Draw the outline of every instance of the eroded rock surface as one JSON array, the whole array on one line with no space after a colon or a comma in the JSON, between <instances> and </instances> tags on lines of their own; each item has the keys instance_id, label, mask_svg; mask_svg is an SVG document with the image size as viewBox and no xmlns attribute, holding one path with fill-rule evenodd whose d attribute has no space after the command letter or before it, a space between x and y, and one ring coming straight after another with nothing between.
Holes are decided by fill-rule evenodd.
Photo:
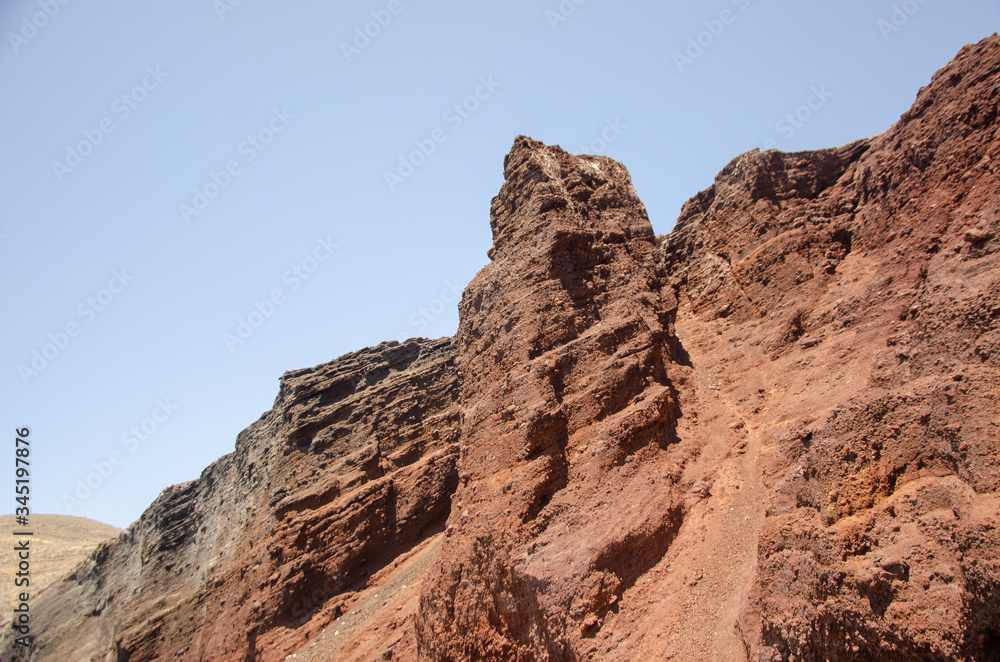
<instances>
[{"instance_id":1,"label":"eroded rock surface","mask_svg":"<svg viewBox=\"0 0 1000 662\"><path fill-rule=\"evenodd\" d=\"M274 407L238 436L236 452L211 465L198 480L167 489L121 537L105 546L35 605L37 636L33 660L262 660L282 660L344 613L360 592L443 526L457 482L458 378L452 340L388 343L348 355L325 365L284 374Z\"/></svg>"},{"instance_id":2,"label":"eroded rock surface","mask_svg":"<svg viewBox=\"0 0 1000 662\"><path fill-rule=\"evenodd\" d=\"M460 307L459 364L464 371L460 482L443 552L425 581L417 632L421 659L683 660L994 660L999 654L997 587L1000 570L997 377L1000 268L996 255L1000 199L999 174L1000 41L995 36L964 50L921 91L913 108L887 134L838 148L806 153L750 152L729 163L711 187L688 202L674 231L662 240L662 267L646 259L644 214L634 204L627 178L602 158L576 157L519 138L505 166L506 183L492 206L493 261L469 287ZM606 421L629 421L609 434ZM613 361L635 356L632 368Z\"/></svg>"},{"instance_id":3,"label":"eroded rock surface","mask_svg":"<svg viewBox=\"0 0 1000 662\"><path fill-rule=\"evenodd\" d=\"M684 311L678 326L685 347L743 421L764 489L765 517L759 532L756 578L741 619L753 660L996 660L1000 654L998 622L1000 441L998 398L1000 286L997 234L1000 223L1000 123L1000 41L995 36L965 49L919 93L914 107L886 134L836 149L801 154L747 153L726 166L712 187L688 202L674 231L664 241L665 259Z\"/></svg>"},{"instance_id":4,"label":"eroded rock surface","mask_svg":"<svg viewBox=\"0 0 1000 662\"><path fill-rule=\"evenodd\" d=\"M1000 37L964 48L918 95L914 106L885 134L837 148L794 154L750 151L726 166L710 188L688 201L672 234L656 238L624 166L604 157L575 156L520 136L504 164L505 183L491 207L492 259L462 296L457 339L386 344L285 376L274 408L239 436L235 453L210 466L199 480L167 490L121 538L101 549L37 603L35 660L270 660L447 661L473 660L624 661L1000 661L1000 212Z\"/></svg>"},{"instance_id":5,"label":"eroded rock surface","mask_svg":"<svg viewBox=\"0 0 1000 662\"><path fill-rule=\"evenodd\" d=\"M672 344L675 301L661 271L651 226L624 167L604 157L572 157L559 149L519 137L505 163L505 183L490 209L494 240L490 264L468 286L461 303L457 343L463 380L460 481L441 556L425 582L417 633L423 659L567 660L595 645L590 641L626 590L664 554L681 523L677 472L670 458L678 409L668 373L674 351Z\"/></svg>"}]
</instances>

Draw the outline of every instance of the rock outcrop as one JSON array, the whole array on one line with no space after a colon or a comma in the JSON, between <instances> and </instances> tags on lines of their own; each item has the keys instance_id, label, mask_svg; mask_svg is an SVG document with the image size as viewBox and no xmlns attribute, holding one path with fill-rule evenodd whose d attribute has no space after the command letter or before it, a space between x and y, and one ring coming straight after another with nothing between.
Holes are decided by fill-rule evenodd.
<instances>
[{"instance_id":1,"label":"rock outcrop","mask_svg":"<svg viewBox=\"0 0 1000 662\"><path fill-rule=\"evenodd\" d=\"M688 202L674 231L662 241L662 272L643 249L647 227L624 173L600 158L575 157L519 139L505 166L506 184L492 206L493 262L471 283L460 306L459 365L465 370L459 487L442 556L426 579L417 631L422 659L625 660L639 659L830 660L994 659L1000 646L997 581L1000 577L997 373L1000 271L995 244L1000 215L996 160L1000 155L1000 40L994 37L965 50L938 74L896 126L880 137L812 153L750 152L725 167L713 186ZM677 351L668 330L674 326L672 288L679 301Z\"/></svg>"},{"instance_id":2,"label":"rock outcrop","mask_svg":"<svg viewBox=\"0 0 1000 662\"><path fill-rule=\"evenodd\" d=\"M320 634L324 625L342 616L357 594L442 528L457 481L458 377L452 340L385 343L314 368L285 374L273 408L238 436L236 451L210 466L199 479L167 489L134 525L102 548L34 606L36 639L32 660L112 660L135 662L158 660L280 660Z\"/></svg>"},{"instance_id":3,"label":"rock outcrop","mask_svg":"<svg viewBox=\"0 0 1000 662\"><path fill-rule=\"evenodd\" d=\"M238 437L236 452L211 466L199 480L167 490L123 536L101 549L37 603L35 660L280 660L434 661L827 660L996 662L1000 657L1000 40L996 35L965 49L918 94L915 104L887 133L838 148L793 154L752 151L727 164L711 187L689 200L671 234L656 238L624 166L604 157L575 156L520 136L504 164L505 184L491 206L492 260L465 290L456 339L387 343L284 378L275 407Z\"/></svg>"},{"instance_id":4,"label":"rock outcrop","mask_svg":"<svg viewBox=\"0 0 1000 662\"><path fill-rule=\"evenodd\" d=\"M494 240L490 264L468 285L460 305L459 366L463 375L460 480L442 554L425 584L417 630L423 659L565 660L593 647L591 639L628 588L664 555L681 524L679 469L672 452L678 408L668 372L674 356L673 325L676 303L663 275L651 225L623 166L603 157L577 157L520 137L505 162L505 183L490 209Z\"/></svg>"},{"instance_id":5,"label":"rock outcrop","mask_svg":"<svg viewBox=\"0 0 1000 662\"><path fill-rule=\"evenodd\" d=\"M886 134L837 149L801 154L749 153L728 164L712 187L689 202L664 246L665 261L688 317L679 326L686 345L719 384L719 395L740 413L757 459L765 496L754 589L743 614L758 659L993 660L1000 654L998 623L1000 440L997 380L1000 363L1000 262L998 258L1000 126L1000 41L995 36L965 49L922 90L913 108Z\"/></svg>"}]
</instances>

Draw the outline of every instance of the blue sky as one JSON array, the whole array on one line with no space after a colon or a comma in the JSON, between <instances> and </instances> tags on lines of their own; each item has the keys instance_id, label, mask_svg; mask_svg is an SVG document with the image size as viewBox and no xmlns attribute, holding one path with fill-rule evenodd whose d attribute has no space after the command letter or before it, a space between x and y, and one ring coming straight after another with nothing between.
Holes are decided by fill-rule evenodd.
<instances>
[{"instance_id":1,"label":"blue sky","mask_svg":"<svg viewBox=\"0 0 1000 662\"><path fill-rule=\"evenodd\" d=\"M13 454L15 428L31 426L32 512L75 514L125 527L169 484L190 480L233 447L236 434L272 405L281 372L317 364L383 340L451 335L457 327L456 295L488 260L490 200L502 183L502 161L516 135L525 134L573 152L604 153L626 164L658 234L669 231L684 200L706 187L729 160L752 148L770 146L791 151L833 146L883 132L910 106L919 88L965 44L987 37L1000 23L999 4L982 0L859 0L783 3L743 0L690 3L590 0L435 3L417 0L267 3L262 0L174 0L167 2L11 0L0 7L0 78L3 86L0 245L0 295L4 304L2 418ZM8 494L0 512L14 512L14 494Z\"/></svg>"}]
</instances>

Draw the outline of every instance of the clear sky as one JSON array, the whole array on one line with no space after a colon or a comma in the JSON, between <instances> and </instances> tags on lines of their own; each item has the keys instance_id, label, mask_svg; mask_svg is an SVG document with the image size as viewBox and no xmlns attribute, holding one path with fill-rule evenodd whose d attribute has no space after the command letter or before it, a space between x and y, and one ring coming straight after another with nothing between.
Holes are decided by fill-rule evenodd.
<instances>
[{"instance_id":1,"label":"clear sky","mask_svg":"<svg viewBox=\"0 0 1000 662\"><path fill-rule=\"evenodd\" d=\"M999 3L985 0L844 0L840 2L524 0L498 2L185 0L156 1L10 0L0 5L1 48L0 287L4 314L0 417L12 456L16 428L30 426L31 512L75 514L125 527L168 485L195 478L211 462L233 449L236 434L272 405L282 372L321 363L382 340L453 335L457 326L455 295L487 261L490 201L502 183L502 161L517 134L577 152L604 153L627 165L657 233L669 232L684 200L710 184L726 162L751 148L773 146L788 151L834 146L884 131L910 106L919 88L965 44L987 37L1000 25ZM14 459L0 478L0 512L14 512Z\"/></svg>"}]
</instances>

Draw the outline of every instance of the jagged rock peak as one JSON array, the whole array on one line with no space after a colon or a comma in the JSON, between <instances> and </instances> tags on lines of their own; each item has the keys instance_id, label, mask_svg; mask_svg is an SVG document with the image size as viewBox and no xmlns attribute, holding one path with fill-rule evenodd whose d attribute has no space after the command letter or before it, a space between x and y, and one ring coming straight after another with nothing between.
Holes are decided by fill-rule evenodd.
<instances>
[{"instance_id":1,"label":"jagged rock peak","mask_svg":"<svg viewBox=\"0 0 1000 662\"><path fill-rule=\"evenodd\" d=\"M494 244L491 261L469 285L460 304L458 364L463 375L461 480L442 553L426 580L417 627L423 659L569 659L643 570L668 547L680 522L675 476L659 464L669 454L678 409L669 375L673 359L674 297L665 284L650 222L623 166L605 157L575 156L521 136L505 161L505 182L491 209Z\"/></svg>"},{"instance_id":2,"label":"jagged rock peak","mask_svg":"<svg viewBox=\"0 0 1000 662\"><path fill-rule=\"evenodd\" d=\"M564 210L569 213L558 217L559 223L598 230L605 229L623 233L627 236L646 236L651 234L647 213L632 184L628 171L622 164L603 156L572 156L557 146L549 146L524 136L518 136L504 162L505 183L492 203L491 217L494 245L490 253L491 258L510 243L516 244L528 240L556 217L545 215L552 210Z\"/></svg>"}]
</instances>

